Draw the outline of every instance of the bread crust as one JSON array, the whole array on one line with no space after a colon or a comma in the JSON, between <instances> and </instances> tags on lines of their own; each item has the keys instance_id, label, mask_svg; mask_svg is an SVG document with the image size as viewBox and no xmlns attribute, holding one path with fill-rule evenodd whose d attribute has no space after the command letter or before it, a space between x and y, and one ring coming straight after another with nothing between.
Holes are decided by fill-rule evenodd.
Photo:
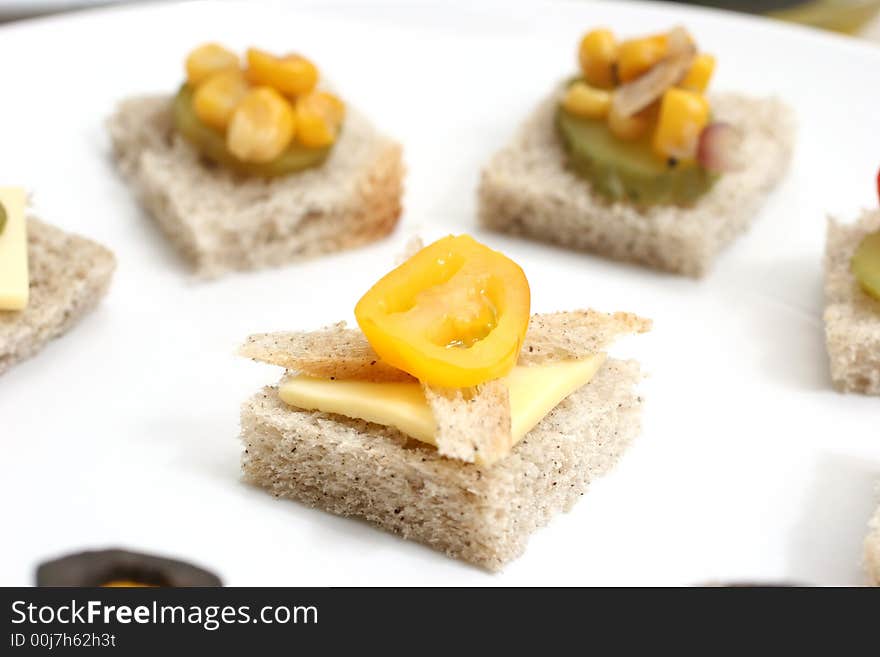
<instances>
[{"instance_id":1,"label":"bread crust","mask_svg":"<svg viewBox=\"0 0 880 657\"><path fill-rule=\"evenodd\" d=\"M230 271L277 267L300 259L362 245L391 233L401 215L404 169L400 145L375 131L368 121L354 110L349 111L341 137L322 166L272 180L241 176L203 160L193 148L173 130L169 96L147 96L124 100L107 123L118 167L146 210L199 277L214 278Z\"/></svg>"},{"instance_id":2,"label":"bread crust","mask_svg":"<svg viewBox=\"0 0 880 657\"><path fill-rule=\"evenodd\" d=\"M108 290L116 264L114 255L106 248L85 238L68 233L30 217L27 228L30 283L30 298L27 307L21 311L0 311L0 375L16 364L37 354L49 341L66 333L97 305Z\"/></svg>"},{"instance_id":3,"label":"bread crust","mask_svg":"<svg viewBox=\"0 0 880 657\"><path fill-rule=\"evenodd\" d=\"M833 384L838 391L880 395L880 302L872 298L862 290L850 269L850 261L864 236L880 229L880 211L864 212L856 223L848 225L829 217L825 261L825 296L826 304L824 315L826 342Z\"/></svg>"},{"instance_id":4,"label":"bread crust","mask_svg":"<svg viewBox=\"0 0 880 657\"><path fill-rule=\"evenodd\" d=\"M734 94L720 94L713 97L713 111L717 120L730 122L743 132L743 158L749 164L744 170L726 174L693 207L666 205L643 208L624 202L610 202L592 190L589 182L566 167L566 155L555 130L558 90L542 102L511 142L493 157L483 171L478 193L479 221L490 229L519 235L683 275L699 278L707 273L719 252L750 226L770 190L779 182L790 164L794 141L795 121L792 110L777 99L756 99Z\"/></svg>"},{"instance_id":5,"label":"bread crust","mask_svg":"<svg viewBox=\"0 0 880 657\"><path fill-rule=\"evenodd\" d=\"M443 458L434 448L409 438L394 429L344 417L296 409L281 403L275 388L267 387L243 404L241 416L242 466L245 481L269 490L275 497L291 499L338 515L360 517L388 531L493 571L524 552L529 535L560 512L569 510L587 489L590 482L610 469L639 430L641 399L634 388L641 377L637 362L608 360L591 382L562 401L502 460L488 467Z\"/></svg>"}]
</instances>

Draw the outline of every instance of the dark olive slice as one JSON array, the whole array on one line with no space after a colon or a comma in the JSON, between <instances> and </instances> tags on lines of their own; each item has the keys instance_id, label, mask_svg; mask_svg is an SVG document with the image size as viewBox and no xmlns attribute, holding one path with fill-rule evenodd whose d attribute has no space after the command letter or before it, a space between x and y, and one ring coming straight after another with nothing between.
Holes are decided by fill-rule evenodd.
<instances>
[{"instance_id":1,"label":"dark olive slice","mask_svg":"<svg viewBox=\"0 0 880 657\"><path fill-rule=\"evenodd\" d=\"M851 270L865 292L876 299L880 300L880 231L867 235L860 243L851 261Z\"/></svg>"},{"instance_id":2,"label":"dark olive slice","mask_svg":"<svg viewBox=\"0 0 880 657\"><path fill-rule=\"evenodd\" d=\"M0 233L1 235L6 225L7 219L7 212L3 203L0 201Z\"/></svg>"},{"instance_id":3,"label":"dark olive slice","mask_svg":"<svg viewBox=\"0 0 880 657\"><path fill-rule=\"evenodd\" d=\"M291 144L286 151L272 161L261 163L243 162L228 151L224 134L202 122L195 113L192 106L192 90L188 85L184 85L175 98L173 105L174 124L179 133L197 149L206 158L243 174L269 178L282 176L318 166L326 159L332 147L308 148L296 143Z\"/></svg>"},{"instance_id":4,"label":"dark olive slice","mask_svg":"<svg viewBox=\"0 0 880 657\"><path fill-rule=\"evenodd\" d=\"M46 587L150 586L171 587L222 587L222 581L214 574L197 566L181 561L118 549L87 551L66 556L40 564L36 573L36 585Z\"/></svg>"},{"instance_id":5,"label":"dark olive slice","mask_svg":"<svg viewBox=\"0 0 880 657\"><path fill-rule=\"evenodd\" d=\"M634 141L625 141L617 138L610 131L605 121L577 117L560 108L557 112L557 128L568 155L569 165L577 173L590 181L594 189L612 200L624 200L640 205L671 204L689 204L695 201L712 187L718 176L697 165L661 160L651 149L650 136Z\"/></svg>"}]
</instances>

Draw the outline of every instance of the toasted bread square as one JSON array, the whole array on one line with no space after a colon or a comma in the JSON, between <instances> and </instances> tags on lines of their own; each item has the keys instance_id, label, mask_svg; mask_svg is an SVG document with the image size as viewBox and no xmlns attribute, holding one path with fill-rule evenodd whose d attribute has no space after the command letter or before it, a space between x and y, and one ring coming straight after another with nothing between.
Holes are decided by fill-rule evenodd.
<instances>
[{"instance_id":1,"label":"toasted bread square","mask_svg":"<svg viewBox=\"0 0 880 657\"><path fill-rule=\"evenodd\" d=\"M480 223L491 229L524 236L688 276L699 277L707 273L719 252L748 228L768 194L786 172L791 158L795 132L793 111L776 99L753 99L740 95L726 94L713 97L714 119L731 123L742 131L744 169L725 175L692 206L660 205L644 209L627 202L611 202L591 189L589 182L566 167L566 154L556 132L555 121L558 92L539 105L509 145L496 154L483 171L478 196Z\"/></svg>"},{"instance_id":2,"label":"toasted bread square","mask_svg":"<svg viewBox=\"0 0 880 657\"><path fill-rule=\"evenodd\" d=\"M227 272L279 266L302 258L349 248L378 239L393 230L401 213L403 167L401 146L377 132L357 111L349 110L340 138L326 161L319 167L271 180L239 175L204 160L173 128L170 97L164 96L130 98L119 105L108 126L118 166L144 207L198 275L213 278Z\"/></svg>"},{"instance_id":3,"label":"toasted bread square","mask_svg":"<svg viewBox=\"0 0 880 657\"><path fill-rule=\"evenodd\" d=\"M0 375L19 362L36 354L51 340L66 333L103 298L109 286L116 264L114 255L106 248L85 238L70 234L30 217L28 221L28 251L30 282L30 298L27 307L20 311L0 311Z\"/></svg>"},{"instance_id":4,"label":"toasted bread square","mask_svg":"<svg viewBox=\"0 0 880 657\"><path fill-rule=\"evenodd\" d=\"M242 466L246 482L268 489L276 497L295 500L338 515L360 517L385 530L425 544L448 555L494 571L524 552L529 535L560 512L569 510L594 480L610 469L639 430L642 400L634 389L641 376L636 362L607 360L593 380L561 402L503 459L488 468L443 457L434 448L409 438L395 429L350 418L293 408L280 401L276 388L266 387L243 405L241 414Z\"/></svg>"},{"instance_id":5,"label":"toasted bread square","mask_svg":"<svg viewBox=\"0 0 880 657\"><path fill-rule=\"evenodd\" d=\"M824 314L826 341L833 383L838 390L880 396L880 302L863 291L851 271L850 262L861 240L869 233L880 229L880 211L865 212L857 223L849 225L830 219L828 224L825 263L825 287L826 306Z\"/></svg>"}]
</instances>

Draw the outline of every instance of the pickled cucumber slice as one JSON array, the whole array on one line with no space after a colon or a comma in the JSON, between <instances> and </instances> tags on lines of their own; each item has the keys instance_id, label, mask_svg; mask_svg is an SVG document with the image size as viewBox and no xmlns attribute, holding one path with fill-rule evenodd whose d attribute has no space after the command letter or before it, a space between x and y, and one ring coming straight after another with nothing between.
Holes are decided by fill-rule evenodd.
<instances>
[{"instance_id":1,"label":"pickled cucumber slice","mask_svg":"<svg viewBox=\"0 0 880 657\"><path fill-rule=\"evenodd\" d=\"M662 160L651 150L650 135L635 141L624 141L617 138L610 132L605 121L575 117L559 107L557 114L557 127L568 154L569 165L576 172L589 180L597 191L612 200L624 200L640 205L671 204L691 204L708 191L719 176L696 165Z\"/></svg>"},{"instance_id":2,"label":"pickled cucumber slice","mask_svg":"<svg viewBox=\"0 0 880 657\"><path fill-rule=\"evenodd\" d=\"M1 201L0 203L0 234L2 234L6 224L7 220L7 213L5 207Z\"/></svg>"},{"instance_id":3,"label":"pickled cucumber slice","mask_svg":"<svg viewBox=\"0 0 880 657\"><path fill-rule=\"evenodd\" d=\"M851 261L851 270L865 292L876 299L880 300L880 231L867 235L859 245Z\"/></svg>"},{"instance_id":4,"label":"pickled cucumber slice","mask_svg":"<svg viewBox=\"0 0 880 657\"><path fill-rule=\"evenodd\" d=\"M293 142L285 152L272 161L261 163L243 162L228 151L223 133L203 123L196 115L192 106L192 88L188 85L183 85L177 95L173 104L173 114L175 127L202 155L211 160L243 174L269 178L282 176L318 166L326 159L332 147L308 148Z\"/></svg>"}]
</instances>

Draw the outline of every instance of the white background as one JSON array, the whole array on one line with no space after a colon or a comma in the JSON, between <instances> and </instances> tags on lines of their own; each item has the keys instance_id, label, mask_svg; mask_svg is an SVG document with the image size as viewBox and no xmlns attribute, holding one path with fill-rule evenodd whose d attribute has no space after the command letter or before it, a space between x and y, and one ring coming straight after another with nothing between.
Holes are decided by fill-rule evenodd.
<instances>
[{"instance_id":1,"label":"white background","mask_svg":"<svg viewBox=\"0 0 880 657\"><path fill-rule=\"evenodd\" d=\"M33 189L37 214L46 220L97 239L114 249L120 264L111 292L100 308L67 336L0 378L0 584L29 584L36 562L60 553L116 545L179 556L209 566L234 585L456 584L687 584L729 579L790 580L822 584L861 584L861 546L880 477L880 399L835 394L830 387L822 329L821 263L826 212L854 219L859 208L877 206L872 180L880 161L880 49L845 38L734 15L663 5L615 3L516 4L306 6L241 4L127 7L0 28L2 103L0 126L0 181ZM350 316L354 303L414 233L429 239L465 230L519 260L529 277L536 312L581 307L634 311L656 319L654 333L622 343L616 353L640 358L648 372L643 432L615 470L595 486L574 509L534 535L526 555L495 576L356 522L279 500L239 482L238 408L242 401L280 372L234 357L234 349L250 332L312 328ZM720 62L713 88L781 95L799 111L800 133L793 169L749 233L724 254L711 276L697 282L477 230L473 221L479 169L556 80L573 72L576 41L590 26L607 25L628 36L665 28L682 21ZM272 271L235 275L208 284L195 281L113 172L103 122L117 100L131 94L175 89L188 48L206 39L308 53L347 98L403 143L409 171L403 222L391 238L370 247Z\"/></svg>"}]
</instances>

